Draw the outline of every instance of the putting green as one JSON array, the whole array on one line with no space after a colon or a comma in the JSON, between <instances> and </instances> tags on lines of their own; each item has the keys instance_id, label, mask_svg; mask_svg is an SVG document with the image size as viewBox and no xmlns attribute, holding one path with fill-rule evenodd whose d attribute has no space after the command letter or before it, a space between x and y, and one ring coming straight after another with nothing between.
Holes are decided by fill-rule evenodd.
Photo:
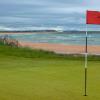
<instances>
[{"instance_id":1,"label":"putting green","mask_svg":"<svg viewBox=\"0 0 100 100\"><path fill-rule=\"evenodd\" d=\"M84 61L61 59L53 59L31 58L24 58L12 56L12 57L4 55L1 55L0 58L0 100L100 100L100 62L98 61L89 61L88 66L88 95L87 97L83 96L84 94Z\"/></svg>"}]
</instances>

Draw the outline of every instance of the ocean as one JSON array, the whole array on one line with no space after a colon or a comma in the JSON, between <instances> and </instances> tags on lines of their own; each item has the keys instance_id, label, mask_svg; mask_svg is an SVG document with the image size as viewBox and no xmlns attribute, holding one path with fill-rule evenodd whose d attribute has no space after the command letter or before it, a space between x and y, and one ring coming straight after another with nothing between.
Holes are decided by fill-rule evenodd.
<instances>
[{"instance_id":1,"label":"ocean","mask_svg":"<svg viewBox=\"0 0 100 100\"><path fill-rule=\"evenodd\" d=\"M25 33L19 34L21 33L17 34L16 33L12 34L9 34L9 37L12 38L16 39L20 41L26 42L39 43L51 43L56 44L54 43L58 44L73 45L85 45L85 33L74 33L70 34L72 33L60 32L62 33L56 32L57 33L50 32L46 33L48 32L45 33L41 32L43 33L38 33L32 32L34 33L28 33L30 34ZM100 45L100 34L98 33L89 33L88 36L88 45ZM1 34L0 34L1 37L3 35Z\"/></svg>"}]
</instances>

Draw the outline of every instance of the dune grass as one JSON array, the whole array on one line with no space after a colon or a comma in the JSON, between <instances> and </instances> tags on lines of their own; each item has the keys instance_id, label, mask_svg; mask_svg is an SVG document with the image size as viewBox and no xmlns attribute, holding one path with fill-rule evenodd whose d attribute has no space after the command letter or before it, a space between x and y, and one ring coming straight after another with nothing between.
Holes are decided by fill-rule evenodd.
<instances>
[{"instance_id":1,"label":"dune grass","mask_svg":"<svg viewBox=\"0 0 100 100\"><path fill-rule=\"evenodd\" d=\"M44 59L43 58L50 59L54 58L52 59L60 59L75 60L84 60L84 55L80 55L74 54L75 55L71 54L73 55L69 54L70 55L66 54L65 55L63 54L57 54L53 52L41 50L37 50L33 49L35 50L29 48L25 48L19 47L20 48L8 46L3 44L2 42L0 45L0 55L13 56L19 57L30 58L40 58ZM92 55L88 55L88 60L91 61L100 61L100 56L98 55L99 56Z\"/></svg>"},{"instance_id":2,"label":"dune grass","mask_svg":"<svg viewBox=\"0 0 100 100\"><path fill-rule=\"evenodd\" d=\"M100 71L100 66L99 57L90 57L88 63L88 96L86 97L82 96L84 95L84 58L79 56L74 56L58 55L51 52L37 50L33 50L26 48L14 48L7 46L2 46L4 45L0 46L0 100L99 100L100 98ZM92 60L90 59L95 58Z\"/></svg>"}]
</instances>

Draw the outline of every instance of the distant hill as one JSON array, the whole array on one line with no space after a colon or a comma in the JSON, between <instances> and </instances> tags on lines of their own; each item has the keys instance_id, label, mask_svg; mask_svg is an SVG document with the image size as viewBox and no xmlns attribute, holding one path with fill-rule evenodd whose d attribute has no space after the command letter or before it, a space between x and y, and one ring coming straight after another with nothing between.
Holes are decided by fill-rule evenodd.
<instances>
[{"instance_id":1,"label":"distant hill","mask_svg":"<svg viewBox=\"0 0 100 100\"><path fill-rule=\"evenodd\" d=\"M36 32L53 32L66 33L66 34L69 33L73 34L75 33L79 34L77 33L85 33L87 31L75 31L77 30L72 31L68 30L70 31L63 31L51 30L30 30L32 31L28 30L26 31L0 31L0 33L23 33ZM100 31L88 31L88 33L100 33Z\"/></svg>"},{"instance_id":2,"label":"distant hill","mask_svg":"<svg viewBox=\"0 0 100 100\"><path fill-rule=\"evenodd\" d=\"M58 32L55 30L31 30L33 31L28 30L27 31L0 31L0 33L5 33L5 32L9 33L13 32L14 33L18 33L16 32L21 33L19 32L23 33L21 32L25 33L26 32L26 33L31 32Z\"/></svg>"}]
</instances>

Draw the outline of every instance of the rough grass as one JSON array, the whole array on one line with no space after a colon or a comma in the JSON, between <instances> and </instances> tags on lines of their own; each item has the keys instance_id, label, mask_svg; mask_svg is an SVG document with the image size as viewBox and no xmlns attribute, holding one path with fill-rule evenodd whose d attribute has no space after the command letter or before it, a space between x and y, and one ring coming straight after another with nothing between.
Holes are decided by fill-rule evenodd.
<instances>
[{"instance_id":1,"label":"rough grass","mask_svg":"<svg viewBox=\"0 0 100 100\"><path fill-rule=\"evenodd\" d=\"M0 47L0 49L1 55L12 56L20 57L29 58L44 58L49 59L47 58L51 59L49 58L53 59L51 58L55 59L53 58L57 59L61 58L62 59L67 59L65 58L70 59L79 59L79 60L83 58L83 56L71 55L66 55L68 56L60 54L55 54L57 53L47 51L39 50L35 50L28 48L23 48L19 47L21 48L14 47L6 46L2 44Z\"/></svg>"},{"instance_id":2,"label":"rough grass","mask_svg":"<svg viewBox=\"0 0 100 100\"><path fill-rule=\"evenodd\" d=\"M84 95L84 61L82 57L74 56L66 57L68 56L57 55L53 53L49 53L44 51L34 51L29 49L17 48L13 48L6 46L0 46L0 100L99 100L100 98L100 72L100 63L97 58L95 60L97 59L97 61L93 61L92 60L88 62L88 96L86 97L82 96ZM41 56L37 56L36 52L40 54L37 54Z\"/></svg>"},{"instance_id":3,"label":"rough grass","mask_svg":"<svg viewBox=\"0 0 100 100\"><path fill-rule=\"evenodd\" d=\"M20 48L22 47L19 48L15 47L5 46L5 45L1 43L0 46L0 55L13 56L19 57L30 58L40 58L44 59L43 58L50 59L54 58L52 59L60 59L75 60L84 60L84 55L76 55L78 54L70 55L72 54L67 55L61 54L57 54L53 52L40 50L35 50L28 48ZM88 55L88 60L91 61L100 61L100 56L98 55L99 56L92 55Z\"/></svg>"}]
</instances>

